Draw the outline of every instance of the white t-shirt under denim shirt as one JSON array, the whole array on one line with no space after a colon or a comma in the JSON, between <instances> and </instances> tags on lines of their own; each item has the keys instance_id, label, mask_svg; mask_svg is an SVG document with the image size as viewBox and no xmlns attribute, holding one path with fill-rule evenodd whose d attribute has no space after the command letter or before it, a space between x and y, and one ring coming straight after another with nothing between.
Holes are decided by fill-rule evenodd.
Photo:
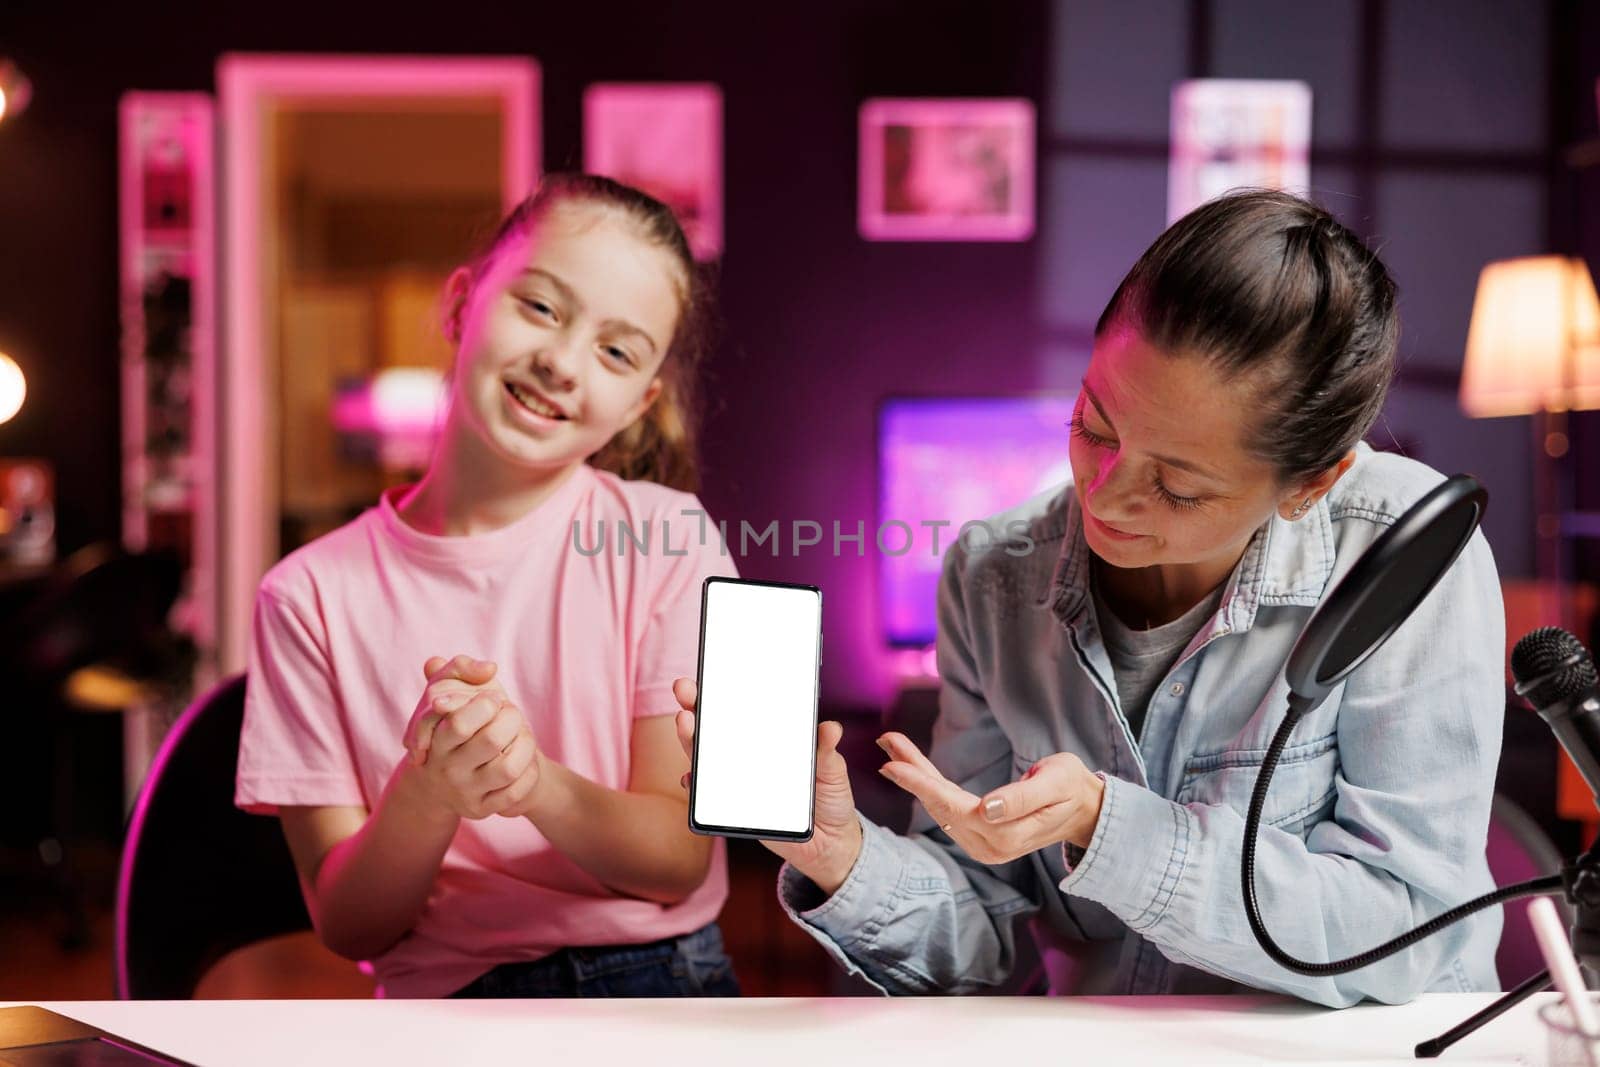
<instances>
[{"instance_id":1,"label":"white t-shirt under denim shirt","mask_svg":"<svg viewBox=\"0 0 1600 1067\"><path fill-rule=\"evenodd\" d=\"M1410 1000L1422 992L1495 990L1500 910L1488 909L1373 966L1340 976L1302 977L1270 960L1249 931L1239 887L1243 823L1261 761L1286 709L1283 663L1314 610L1361 553L1442 477L1418 462L1359 446L1356 463L1312 511L1293 523L1275 515L1257 532L1228 581L1215 610L1152 692L1137 745L1118 716L1115 674L1088 592L1090 560L1074 490L1068 484L996 517L993 529L1021 519L1026 534L1017 544L947 552L940 586L938 664L943 685L929 758L951 779L977 796L1021 777L1034 762L1056 752L1074 752L1106 779L1101 814L1086 850L1053 844L1002 866L975 863L916 806L910 835L897 836L863 818L863 851L845 882L826 902L803 876L785 866L778 887L786 908L841 964L889 993L974 992L1002 983L1014 964L1014 921L1029 918L1055 993L1144 994L1274 990L1330 1006ZM1271 784L1257 851L1257 888L1268 930L1288 953L1325 962L1371 948L1492 887L1484 849L1504 718L1504 614L1489 544L1479 532L1423 603L1383 646L1296 726Z\"/></svg>"}]
</instances>

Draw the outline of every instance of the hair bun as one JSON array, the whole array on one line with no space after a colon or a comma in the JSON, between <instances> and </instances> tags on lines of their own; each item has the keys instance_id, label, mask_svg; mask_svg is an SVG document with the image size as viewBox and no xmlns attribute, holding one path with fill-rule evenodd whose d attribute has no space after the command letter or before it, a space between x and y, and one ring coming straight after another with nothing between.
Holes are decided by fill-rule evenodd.
<instances>
[{"instance_id":1,"label":"hair bun","mask_svg":"<svg viewBox=\"0 0 1600 1067\"><path fill-rule=\"evenodd\" d=\"M1096 326L1097 338L1115 321L1136 327L1150 343L1170 353L1195 354L1216 364L1227 376L1248 372L1269 401L1247 444L1287 481L1326 471L1356 444L1378 418L1392 378L1399 330L1394 283L1377 257L1327 210L1305 199L1281 191L1251 190L1208 201L1169 227L1140 258L1118 288Z\"/></svg>"}]
</instances>

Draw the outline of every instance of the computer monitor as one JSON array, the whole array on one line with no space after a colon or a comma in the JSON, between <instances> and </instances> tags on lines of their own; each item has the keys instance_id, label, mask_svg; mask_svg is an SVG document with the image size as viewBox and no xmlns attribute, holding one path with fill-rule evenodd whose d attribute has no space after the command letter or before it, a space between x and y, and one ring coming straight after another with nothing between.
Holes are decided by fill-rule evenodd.
<instances>
[{"instance_id":1,"label":"computer monitor","mask_svg":"<svg viewBox=\"0 0 1600 1067\"><path fill-rule=\"evenodd\" d=\"M884 639L893 647L921 647L933 642L936 634L936 593L943 555L965 522L986 519L1069 479L1070 420L1076 395L1053 394L999 397L886 398L878 412L879 509L878 516L879 601ZM900 552L909 537L896 522L909 527L910 550ZM970 543L982 544L982 535L973 532Z\"/></svg>"}]
</instances>

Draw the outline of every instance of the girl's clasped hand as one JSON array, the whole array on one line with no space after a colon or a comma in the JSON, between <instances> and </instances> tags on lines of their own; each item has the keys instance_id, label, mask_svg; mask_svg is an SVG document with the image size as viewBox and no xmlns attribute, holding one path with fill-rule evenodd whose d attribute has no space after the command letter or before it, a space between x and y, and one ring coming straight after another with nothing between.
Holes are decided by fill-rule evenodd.
<instances>
[{"instance_id":1,"label":"girl's clasped hand","mask_svg":"<svg viewBox=\"0 0 1600 1067\"><path fill-rule=\"evenodd\" d=\"M517 817L531 815L541 772L541 755L527 718L494 679L498 665L461 654L450 659L431 657L423 667L427 685L405 732L404 744L427 787L429 795L460 817L477 820L493 815Z\"/></svg>"}]
</instances>

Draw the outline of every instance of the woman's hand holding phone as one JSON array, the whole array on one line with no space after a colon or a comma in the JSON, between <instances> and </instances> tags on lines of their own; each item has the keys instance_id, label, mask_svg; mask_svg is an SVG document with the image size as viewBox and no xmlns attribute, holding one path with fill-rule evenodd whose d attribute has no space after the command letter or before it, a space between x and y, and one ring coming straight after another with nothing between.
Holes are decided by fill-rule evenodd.
<instances>
[{"instance_id":1,"label":"woman's hand holding phone","mask_svg":"<svg viewBox=\"0 0 1600 1067\"><path fill-rule=\"evenodd\" d=\"M762 841L765 846L811 880L829 896L846 880L862 848L862 834L844 759L837 749L843 727L836 721L819 723L815 764L813 832L809 842ZM672 688L681 708L676 721L678 736L686 754L693 756L697 693L694 679L678 678ZM687 772L680 783L687 790L690 776Z\"/></svg>"}]
</instances>

